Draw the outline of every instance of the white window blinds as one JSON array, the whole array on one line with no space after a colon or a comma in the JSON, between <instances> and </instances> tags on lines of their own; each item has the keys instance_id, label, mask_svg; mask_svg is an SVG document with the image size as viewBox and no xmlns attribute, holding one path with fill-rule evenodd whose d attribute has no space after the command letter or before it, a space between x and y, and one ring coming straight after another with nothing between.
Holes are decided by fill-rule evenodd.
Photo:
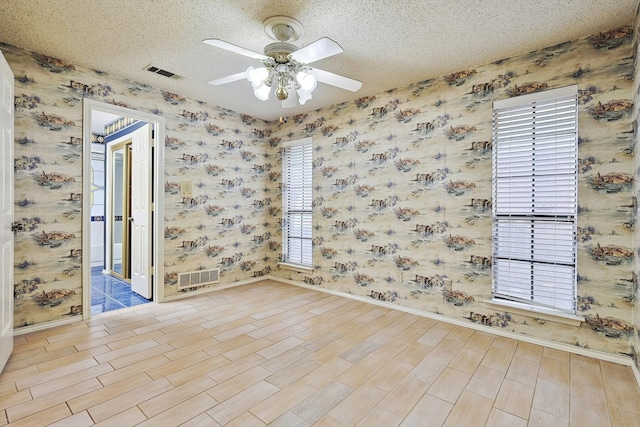
<instances>
[{"instance_id":1,"label":"white window blinds","mask_svg":"<svg viewBox=\"0 0 640 427\"><path fill-rule=\"evenodd\" d=\"M283 183L282 187L283 215L282 225L283 247L282 261L289 263L312 267L312 145L310 137L302 140L295 141L285 144L283 154Z\"/></svg>"},{"instance_id":2,"label":"white window blinds","mask_svg":"<svg viewBox=\"0 0 640 427\"><path fill-rule=\"evenodd\" d=\"M572 86L494 102L493 129L493 278L492 289L494 299L504 299L574 313L576 308L576 235L577 195L577 140L578 136L577 87Z\"/></svg>"}]
</instances>

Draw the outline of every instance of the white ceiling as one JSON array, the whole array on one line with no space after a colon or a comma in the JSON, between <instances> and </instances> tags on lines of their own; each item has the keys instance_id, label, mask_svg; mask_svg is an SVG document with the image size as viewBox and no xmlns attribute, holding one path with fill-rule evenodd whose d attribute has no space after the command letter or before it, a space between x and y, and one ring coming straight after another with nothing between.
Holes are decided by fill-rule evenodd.
<instances>
[{"instance_id":1,"label":"white ceiling","mask_svg":"<svg viewBox=\"0 0 640 427\"><path fill-rule=\"evenodd\" d=\"M639 0L318 0L47 0L2 0L0 7L0 42L63 59L79 65L126 77L139 82L266 120L313 110L471 67L632 23ZM209 86L207 81L246 70L249 65L259 65L258 61L203 44L204 38L219 38L260 53L271 40L263 32L262 21L274 15L288 15L300 21L304 27L304 35L295 43L302 47L326 35L336 41L344 48L344 53L316 62L312 66L363 81L363 86L356 94L320 83L307 105L283 109L273 95L267 102L256 100L249 81L243 80L221 86ZM176 81L142 70L150 64L184 76L184 80Z\"/></svg>"}]
</instances>

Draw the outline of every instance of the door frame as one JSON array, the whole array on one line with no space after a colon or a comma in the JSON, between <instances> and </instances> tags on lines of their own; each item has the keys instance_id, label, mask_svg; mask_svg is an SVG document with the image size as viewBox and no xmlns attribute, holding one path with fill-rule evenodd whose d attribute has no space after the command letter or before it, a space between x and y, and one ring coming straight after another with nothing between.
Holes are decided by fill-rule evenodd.
<instances>
[{"instance_id":1,"label":"door frame","mask_svg":"<svg viewBox=\"0 0 640 427\"><path fill-rule=\"evenodd\" d=\"M0 175L1 188L0 203L0 339L0 373L2 372L13 350L14 326L13 322L14 308L14 245L15 241L13 229L14 213L14 169L12 165L14 158L14 133L15 127L14 90L14 75L2 52L0 52ZM6 148L7 157L3 157L3 152Z\"/></svg>"},{"instance_id":2,"label":"door frame","mask_svg":"<svg viewBox=\"0 0 640 427\"><path fill-rule=\"evenodd\" d=\"M164 301L164 214L164 158L165 118L157 115L84 98L83 103L83 162L82 227L82 279L83 301L83 321L91 318L91 242L90 238L91 234L91 142L92 138L91 127L92 115L94 111L101 111L121 116L130 117L153 124L155 128L152 184L153 204L152 220L154 226L151 238L153 240L152 253L153 269L152 280L153 298L154 302L159 303Z\"/></svg>"},{"instance_id":3,"label":"door frame","mask_svg":"<svg viewBox=\"0 0 640 427\"><path fill-rule=\"evenodd\" d=\"M105 246L105 270L110 274L130 283L131 279L126 273L129 266L130 243L129 228L129 223L128 219L131 215L130 210L130 195L127 187L131 178L129 174L132 140L128 133L124 138L120 138L116 141L106 144L105 155L106 159L105 176L105 191L106 195L105 212L105 227L106 237L104 242ZM122 199L121 201L123 210L122 215L122 247L121 252L122 262L122 271L118 272L113 269L114 265L113 261L114 253L114 236L113 229L115 228L113 223L115 202L114 191L116 175L113 170L114 162L114 151L123 149L122 192Z\"/></svg>"}]
</instances>

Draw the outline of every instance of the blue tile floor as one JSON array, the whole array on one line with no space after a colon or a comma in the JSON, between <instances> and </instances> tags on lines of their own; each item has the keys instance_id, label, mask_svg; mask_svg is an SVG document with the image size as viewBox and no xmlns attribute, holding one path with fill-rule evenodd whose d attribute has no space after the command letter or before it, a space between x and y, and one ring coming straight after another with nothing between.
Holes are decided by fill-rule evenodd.
<instances>
[{"instance_id":1,"label":"blue tile floor","mask_svg":"<svg viewBox=\"0 0 640 427\"><path fill-rule=\"evenodd\" d=\"M91 271L91 314L94 315L101 313L151 302L132 291L130 285L126 282L107 274L102 274L103 267L94 267Z\"/></svg>"}]
</instances>

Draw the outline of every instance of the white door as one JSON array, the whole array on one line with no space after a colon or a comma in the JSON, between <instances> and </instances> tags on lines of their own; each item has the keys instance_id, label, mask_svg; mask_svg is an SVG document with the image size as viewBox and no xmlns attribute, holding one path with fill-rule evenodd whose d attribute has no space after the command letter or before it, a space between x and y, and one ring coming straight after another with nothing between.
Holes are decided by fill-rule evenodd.
<instances>
[{"instance_id":1,"label":"white door","mask_svg":"<svg viewBox=\"0 0 640 427\"><path fill-rule=\"evenodd\" d=\"M14 255L13 250L14 240L12 228L13 216L13 176L14 170L13 163L14 97L13 92L14 76L4 57L0 52L0 257L0 317L0 372L3 369L13 349L13 283Z\"/></svg>"},{"instance_id":2,"label":"white door","mask_svg":"<svg viewBox=\"0 0 640 427\"><path fill-rule=\"evenodd\" d=\"M132 144L131 185L131 216L130 220L131 234L130 248L131 252L131 289L135 292L148 299L152 299L152 282L150 278L151 265L150 264L152 247L150 243L151 231L151 193L150 189L151 161L152 125L148 124L131 133Z\"/></svg>"}]
</instances>

